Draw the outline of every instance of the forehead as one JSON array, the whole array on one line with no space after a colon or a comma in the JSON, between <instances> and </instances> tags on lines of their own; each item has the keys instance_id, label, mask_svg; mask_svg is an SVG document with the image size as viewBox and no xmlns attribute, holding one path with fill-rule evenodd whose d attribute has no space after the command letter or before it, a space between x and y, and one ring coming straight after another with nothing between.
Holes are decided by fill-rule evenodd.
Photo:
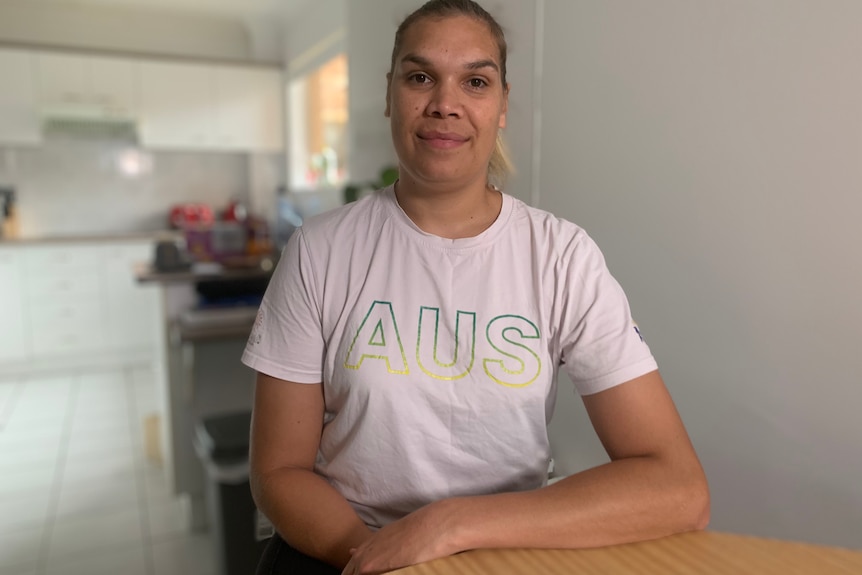
<instances>
[{"instance_id":1,"label":"forehead","mask_svg":"<svg viewBox=\"0 0 862 575\"><path fill-rule=\"evenodd\" d=\"M407 55L416 55L435 61L441 60L458 62L462 61L466 62L484 59L489 59L499 64L500 55L498 45L487 24L475 18L460 15L445 17L427 17L415 22L405 31L396 61L396 65Z\"/></svg>"}]
</instances>

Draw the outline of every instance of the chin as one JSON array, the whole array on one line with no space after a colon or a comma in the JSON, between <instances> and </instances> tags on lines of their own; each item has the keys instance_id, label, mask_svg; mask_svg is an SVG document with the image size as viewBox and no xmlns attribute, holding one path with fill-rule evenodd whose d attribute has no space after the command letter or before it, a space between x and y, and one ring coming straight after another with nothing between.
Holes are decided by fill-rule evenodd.
<instances>
[{"instance_id":1,"label":"chin","mask_svg":"<svg viewBox=\"0 0 862 575\"><path fill-rule=\"evenodd\" d=\"M439 166L424 166L418 169L405 170L405 174L413 181L420 184L437 186L461 184L472 179L468 174L461 170Z\"/></svg>"}]
</instances>

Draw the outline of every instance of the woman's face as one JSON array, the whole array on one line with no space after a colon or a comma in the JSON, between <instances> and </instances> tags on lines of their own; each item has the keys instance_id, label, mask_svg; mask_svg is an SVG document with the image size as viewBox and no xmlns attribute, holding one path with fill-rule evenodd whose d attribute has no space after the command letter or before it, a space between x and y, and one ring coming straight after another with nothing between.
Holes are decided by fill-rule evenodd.
<instances>
[{"instance_id":1,"label":"woman's face","mask_svg":"<svg viewBox=\"0 0 862 575\"><path fill-rule=\"evenodd\" d=\"M486 24L464 15L439 19L425 18L411 25L405 33L400 51L396 56L394 70L388 77L386 116L390 118L393 142L400 161L401 180L432 187L465 187L487 179L487 170L499 129L505 127L509 87L502 84L499 49Z\"/></svg>"}]
</instances>

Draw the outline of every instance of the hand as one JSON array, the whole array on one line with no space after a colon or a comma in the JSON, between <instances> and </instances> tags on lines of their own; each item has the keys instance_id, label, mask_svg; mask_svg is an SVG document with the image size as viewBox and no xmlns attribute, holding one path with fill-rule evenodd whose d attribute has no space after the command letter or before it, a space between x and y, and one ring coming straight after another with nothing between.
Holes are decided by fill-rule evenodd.
<instances>
[{"instance_id":1,"label":"hand","mask_svg":"<svg viewBox=\"0 0 862 575\"><path fill-rule=\"evenodd\" d=\"M381 529L351 552L351 558L343 571L343 575L360 575L377 574L452 554L458 550L453 547L449 536L450 532L444 501L428 505Z\"/></svg>"}]
</instances>

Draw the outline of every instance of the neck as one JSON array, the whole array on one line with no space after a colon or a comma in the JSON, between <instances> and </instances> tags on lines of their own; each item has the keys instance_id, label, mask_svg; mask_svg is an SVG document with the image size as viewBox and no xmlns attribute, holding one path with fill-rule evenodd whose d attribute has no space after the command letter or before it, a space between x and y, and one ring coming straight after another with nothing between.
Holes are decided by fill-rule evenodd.
<instances>
[{"instance_id":1,"label":"neck","mask_svg":"<svg viewBox=\"0 0 862 575\"><path fill-rule=\"evenodd\" d=\"M419 228L428 233L449 239L475 237L492 225L499 215L502 207L502 194L488 184L484 179L473 185L455 190L438 188L434 186L425 186L412 181L408 178L399 178L394 188L397 201L404 212Z\"/></svg>"}]
</instances>

